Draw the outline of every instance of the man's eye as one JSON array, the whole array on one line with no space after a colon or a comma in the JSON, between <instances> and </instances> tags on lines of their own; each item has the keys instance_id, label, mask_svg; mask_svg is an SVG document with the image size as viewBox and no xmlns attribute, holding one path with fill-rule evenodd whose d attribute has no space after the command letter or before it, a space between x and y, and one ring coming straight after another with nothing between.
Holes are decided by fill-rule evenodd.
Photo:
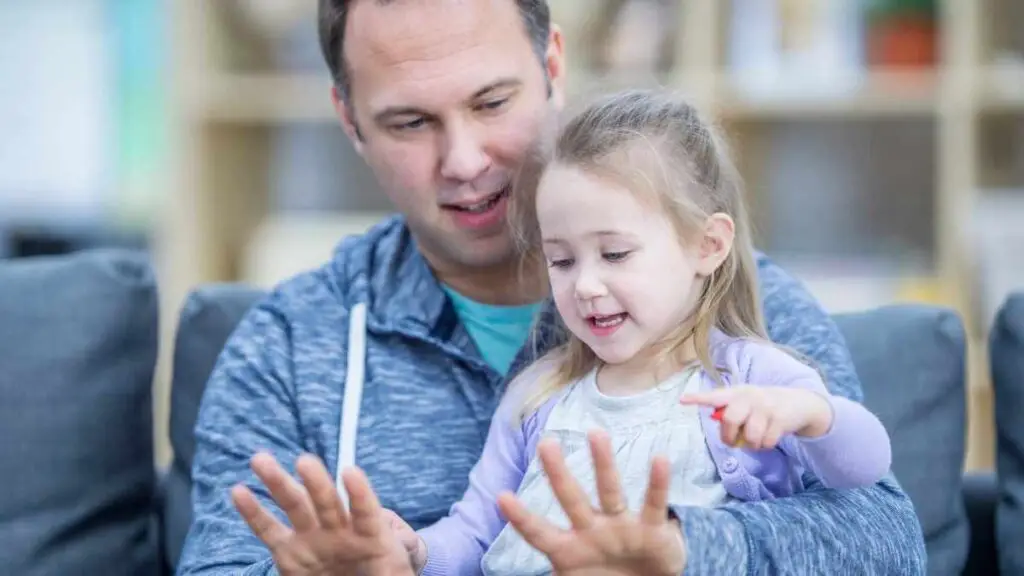
<instances>
[{"instance_id":1,"label":"man's eye","mask_svg":"<svg viewBox=\"0 0 1024 576\"><path fill-rule=\"evenodd\" d=\"M485 102L480 105L480 108L487 110L497 110L501 108L508 102L509 98L502 98L500 99L492 100Z\"/></svg>"},{"instance_id":2,"label":"man's eye","mask_svg":"<svg viewBox=\"0 0 1024 576\"><path fill-rule=\"evenodd\" d=\"M407 122L393 125L392 129L399 131L415 130L422 127L426 124L426 120L423 118L417 118Z\"/></svg>"}]
</instances>

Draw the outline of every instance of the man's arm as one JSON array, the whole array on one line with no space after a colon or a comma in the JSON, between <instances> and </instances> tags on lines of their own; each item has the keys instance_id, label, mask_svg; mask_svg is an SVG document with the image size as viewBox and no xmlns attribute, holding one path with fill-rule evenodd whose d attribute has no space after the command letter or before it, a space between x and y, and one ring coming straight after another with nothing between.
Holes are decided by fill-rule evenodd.
<instances>
[{"instance_id":1,"label":"man's arm","mask_svg":"<svg viewBox=\"0 0 1024 576\"><path fill-rule=\"evenodd\" d=\"M243 483L254 493L262 505L283 520L285 516L249 466L251 457L260 451L269 451L286 469L293 470L301 447L293 397L291 370L291 345L287 329L281 316L265 303L257 306L248 313L228 341L217 363L204 394L195 431L196 447L193 465L193 519L178 566L178 575L261 575L275 573L269 551L253 533L233 506L229 491L234 484Z\"/></svg>"},{"instance_id":2,"label":"man's arm","mask_svg":"<svg viewBox=\"0 0 1024 576\"><path fill-rule=\"evenodd\" d=\"M688 551L686 574L833 574L850 573L888 575L925 574L926 558L922 532L910 499L891 476L868 488L829 491L810 479L808 490L795 496L754 503L738 503L715 509L673 507L672 512L682 525ZM828 389L835 395L861 402L862 390L848 350L836 324L802 285L762 255L758 260L761 292L771 340L789 347L811 358L826 375Z\"/></svg>"}]
</instances>

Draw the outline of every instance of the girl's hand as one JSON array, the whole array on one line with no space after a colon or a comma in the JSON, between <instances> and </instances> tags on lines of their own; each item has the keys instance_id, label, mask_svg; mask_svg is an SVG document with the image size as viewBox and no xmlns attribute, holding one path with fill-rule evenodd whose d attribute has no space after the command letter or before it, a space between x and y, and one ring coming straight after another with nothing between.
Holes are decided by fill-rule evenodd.
<instances>
[{"instance_id":1,"label":"girl's hand","mask_svg":"<svg viewBox=\"0 0 1024 576\"><path fill-rule=\"evenodd\" d=\"M499 505L504 515L525 540L549 558L556 576L678 576L685 569L686 551L680 525L668 518L667 499L669 484L669 465L663 458L654 458L644 506L639 516L628 511L621 490L609 439L605 433L593 432L589 436L601 509L594 509L589 499L568 470L557 443L547 439L538 444L538 453L555 495L571 522L573 528L564 530L531 513L510 492L499 495Z\"/></svg>"},{"instance_id":2,"label":"girl's hand","mask_svg":"<svg viewBox=\"0 0 1024 576\"><path fill-rule=\"evenodd\" d=\"M745 447L757 450L774 449L784 434L792 434L805 437L821 437L831 429L833 417L832 408L826 397L819 393L805 389L786 387L765 387L744 385L685 395L679 400L683 404L695 404L716 407L714 418L721 422L721 439L728 445Z\"/></svg>"},{"instance_id":3,"label":"girl's hand","mask_svg":"<svg viewBox=\"0 0 1024 576\"><path fill-rule=\"evenodd\" d=\"M302 480L301 484L289 475L270 454L258 454L252 460L252 468L268 489L272 497L289 518L291 528L282 523L259 503L250 490L240 485L231 490L234 504L255 534L269 549L279 573L286 576L413 576L409 555L393 531L365 475L358 469L346 470L343 474L344 487L349 495L351 512L345 510L333 481L320 460L312 455L301 455L296 464L296 469Z\"/></svg>"},{"instance_id":4,"label":"girl's hand","mask_svg":"<svg viewBox=\"0 0 1024 576\"><path fill-rule=\"evenodd\" d=\"M391 510L384 508L384 513L388 524L409 555L410 560L416 573L421 572L426 563L427 557L426 544L418 534L397 514Z\"/></svg>"}]
</instances>

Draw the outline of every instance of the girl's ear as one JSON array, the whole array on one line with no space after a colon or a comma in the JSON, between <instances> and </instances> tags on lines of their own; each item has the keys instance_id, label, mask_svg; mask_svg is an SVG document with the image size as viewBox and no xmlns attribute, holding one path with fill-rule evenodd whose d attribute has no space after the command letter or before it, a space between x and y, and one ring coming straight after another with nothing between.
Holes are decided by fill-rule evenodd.
<instances>
[{"instance_id":1,"label":"girl's ear","mask_svg":"<svg viewBox=\"0 0 1024 576\"><path fill-rule=\"evenodd\" d=\"M735 235L734 223L731 217L722 213L715 213L708 218L705 223L703 236L697 254L697 272L703 276L709 276L719 268L728 256L732 248Z\"/></svg>"}]
</instances>

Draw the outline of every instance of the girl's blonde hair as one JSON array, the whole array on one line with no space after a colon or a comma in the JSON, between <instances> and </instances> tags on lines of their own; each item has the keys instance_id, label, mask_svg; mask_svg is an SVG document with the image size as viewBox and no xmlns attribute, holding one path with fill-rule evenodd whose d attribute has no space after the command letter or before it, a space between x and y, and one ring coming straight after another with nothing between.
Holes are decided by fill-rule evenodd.
<instances>
[{"instance_id":1,"label":"girl's blonde hair","mask_svg":"<svg viewBox=\"0 0 1024 576\"><path fill-rule=\"evenodd\" d=\"M703 282L699 301L691 320L668 336L665 354L674 353L692 334L699 363L721 385L721 374L711 360L709 336L714 327L733 337L768 340L762 314L750 223L743 197L742 184L722 138L691 104L667 92L648 90L629 90L605 97L586 107L562 128L551 150L542 150L525 164L516 186L510 212L513 233L525 260L544 270L535 204L537 188L548 165L570 166L624 186L645 201L657 202L670 218L683 242L702 234L705 221L716 212L730 216L734 224L734 246L720 267ZM598 357L558 321L565 343L548 353L554 367L538 384L523 413L531 412L562 387L578 379L599 365Z\"/></svg>"}]
</instances>

